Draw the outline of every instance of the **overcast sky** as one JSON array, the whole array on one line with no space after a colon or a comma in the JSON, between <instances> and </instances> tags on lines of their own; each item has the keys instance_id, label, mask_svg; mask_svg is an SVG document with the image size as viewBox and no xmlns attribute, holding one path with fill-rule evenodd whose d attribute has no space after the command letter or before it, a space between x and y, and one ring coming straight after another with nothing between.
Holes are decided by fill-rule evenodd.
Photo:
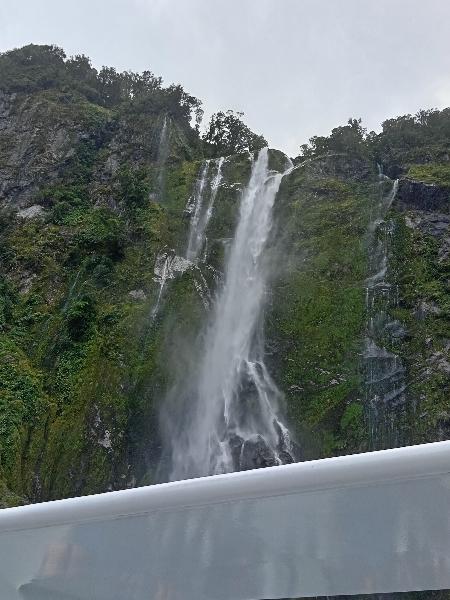
<instances>
[{"instance_id":1,"label":"overcast sky","mask_svg":"<svg viewBox=\"0 0 450 600\"><path fill-rule=\"evenodd\" d=\"M361 117L368 129L377 129L384 119L401 114L416 112L420 108L450 106L450 0L44 0L0 0L0 51L32 43L59 44L68 54L83 53L91 57L95 67L105 65L138 71L149 69L169 83L181 83L186 90L203 101L207 115L219 109L242 110L249 127L266 137L271 145L296 155L300 144L313 135L328 134L332 127L345 123L349 117Z\"/></svg>"}]
</instances>

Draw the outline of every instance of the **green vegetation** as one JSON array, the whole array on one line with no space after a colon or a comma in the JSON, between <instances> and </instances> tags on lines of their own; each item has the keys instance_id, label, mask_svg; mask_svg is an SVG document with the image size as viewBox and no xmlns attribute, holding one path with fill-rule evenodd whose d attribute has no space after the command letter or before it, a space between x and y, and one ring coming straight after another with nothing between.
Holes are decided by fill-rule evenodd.
<instances>
[{"instance_id":1,"label":"green vegetation","mask_svg":"<svg viewBox=\"0 0 450 600\"><path fill-rule=\"evenodd\" d=\"M368 208L371 200L370 187L356 185L349 179L334 179L315 176L307 166L294 172L281 189L278 209L277 220L282 222L281 239L276 248L283 266L274 284L274 292L269 315L267 333L276 353L273 370L281 375L279 382L285 391L289 417L306 457L330 455L344 451L356 451L362 448L364 425L362 407L358 398L359 388L358 358L365 315L362 283L366 273L366 260L363 242L368 220Z\"/></svg>"},{"instance_id":2,"label":"green vegetation","mask_svg":"<svg viewBox=\"0 0 450 600\"><path fill-rule=\"evenodd\" d=\"M450 163L442 164L432 164L413 165L409 168L408 177L427 183L435 184L444 187L450 187Z\"/></svg>"},{"instance_id":3,"label":"green vegetation","mask_svg":"<svg viewBox=\"0 0 450 600\"><path fill-rule=\"evenodd\" d=\"M368 142L372 135L368 138L366 129L361 126L361 119L349 119L348 124L344 126L338 127L333 129L329 137L319 136L314 136L309 140L309 144L303 144L301 148L300 159L316 157L330 153L348 153L360 156L367 157L369 152Z\"/></svg>"},{"instance_id":4,"label":"green vegetation","mask_svg":"<svg viewBox=\"0 0 450 600\"><path fill-rule=\"evenodd\" d=\"M415 115L406 115L385 121L382 125L383 129L381 134L375 137L373 143L376 155L380 162L398 164L422 163L432 161L448 160L448 152L450 148L450 107L440 111L435 109L421 110Z\"/></svg>"},{"instance_id":5,"label":"green vegetation","mask_svg":"<svg viewBox=\"0 0 450 600\"><path fill-rule=\"evenodd\" d=\"M234 153L247 152L255 152L268 145L263 136L254 134L243 122L240 118L245 114L241 112L234 113L231 109L225 112L220 111L212 116L203 138L211 152L214 157L229 155Z\"/></svg>"},{"instance_id":6,"label":"green vegetation","mask_svg":"<svg viewBox=\"0 0 450 600\"><path fill-rule=\"evenodd\" d=\"M342 153L368 158L379 163L398 170L403 165L415 163L427 163L431 161L448 161L448 155L450 148L450 107L440 111L435 109L419 111L416 115L406 115L387 120L382 125L382 132L378 134L371 132L362 127L361 119L349 119L347 125L333 129L330 136L314 136L308 143L301 146L299 160L306 158L317 157L325 154Z\"/></svg>"},{"instance_id":7,"label":"green vegetation","mask_svg":"<svg viewBox=\"0 0 450 600\"><path fill-rule=\"evenodd\" d=\"M391 261L392 275L399 287L400 304L392 313L405 324L409 335L396 349L405 362L409 373L411 405L414 409L410 415L409 424L411 439L417 443L431 441L439 438L447 430L450 416L450 407L448 402L450 391L448 367L448 340L450 336L450 299L448 291L448 277L449 259L439 258L439 241L425 233L407 226L403 215L394 213L395 224L393 243L393 253Z\"/></svg>"},{"instance_id":8,"label":"green vegetation","mask_svg":"<svg viewBox=\"0 0 450 600\"><path fill-rule=\"evenodd\" d=\"M27 46L0 54L0 74L1 88L11 92L30 93L43 90L56 89L69 93L81 94L90 102L109 108L113 108L132 102L145 103L147 110L157 113L164 111L187 123L194 116L199 124L203 113L200 101L186 93L180 85L172 85L166 88L162 88L162 79L153 75L149 70L139 74L127 71L119 73L112 67L103 67L99 72L91 66L90 60L85 55L77 55L68 59L62 49L55 46L40 46L31 44Z\"/></svg>"}]
</instances>

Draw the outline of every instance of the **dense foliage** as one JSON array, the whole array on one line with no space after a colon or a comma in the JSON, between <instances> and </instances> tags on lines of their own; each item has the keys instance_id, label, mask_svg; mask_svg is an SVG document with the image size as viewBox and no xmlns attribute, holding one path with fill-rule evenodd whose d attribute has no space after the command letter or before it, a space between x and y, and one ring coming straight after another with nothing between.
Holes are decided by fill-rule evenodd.
<instances>
[{"instance_id":1,"label":"dense foliage","mask_svg":"<svg viewBox=\"0 0 450 600\"><path fill-rule=\"evenodd\" d=\"M201 102L184 91L180 85L171 85L164 89L162 79L147 70L140 74L129 71L118 72L112 67L104 67L99 71L92 67L90 60L84 54L67 58L63 50L55 46L40 46L31 44L20 49L6 52L0 55L0 87L8 91L28 93L46 89L57 89L69 93L80 93L90 101L108 108L116 107L134 100L145 105L145 109L156 113L164 111L178 118L190 121L193 117L198 125L202 116Z\"/></svg>"},{"instance_id":2,"label":"dense foliage","mask_svg":"<svg viewBox=\"0 0 450 600\"><path fill-rule=\"evenodd\" d=\"M212 116L203 138L214 157L227 155L242 152L255 152L268 145L263 136L253 133L244 123L241 118L244 113L229 110L225 112L220 111Z\"/></svg>"},{"instance_id":3,"label":"dense foliage","mask_svg":"<svg viewBox=\"0 0 450 600\"><path fill-rule=\"evenodd\" d=\"M380 163L391 164L409 162L427 162L431 160L445 160L450 150L450 107L442 110L433 109L420 111L415 115L406 115L384 121L381 133L369 132L362 126L361 119L349 119L348 124L340 127L334 128L329 136L315 136L310 139L308 144L302 144L299 160L334 153L345 153L369 158Z\"/></svg>"},{"instance_id":4,"label":"dense foliage","mask_svg":"<svg viewBox=\"0 0 450 600\"><path fill-rule=\"evenodd\" d=\"M321 136L314 136L309 140L309 144L303 144L301 147L301 152L300 156L302 159L315 157L331 153L353 153L357 155L367 155L367 130L361 126L361 119L349 119L348 124L333 129L329 137Z\"/></svg>"}]
</instances>

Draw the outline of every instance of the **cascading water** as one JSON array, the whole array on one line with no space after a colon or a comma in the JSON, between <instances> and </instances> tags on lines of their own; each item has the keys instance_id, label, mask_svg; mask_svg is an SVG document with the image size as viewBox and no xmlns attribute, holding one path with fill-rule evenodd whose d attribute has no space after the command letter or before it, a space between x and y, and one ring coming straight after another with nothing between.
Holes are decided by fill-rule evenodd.
<instances>
[{"instance_id":1,"label":"cascading water","mask_svg":"<svg viewBox=\"0 0 450 600\"><path fill-rule=\"evenodd\" d=\"M194 267L200 253L205 243L205 233L211 217L215 200L222 178L222 167L225 159L221 158L216 161L216 172L208 186L208 177L211 161L206 161L202 166L199 177L196 182L193 194L188 202L187 211L191 213L191 219L186 257L177 256L174 251L164 250L158 255L154 269L154 281L160 284L156 301L151 313L153 320L158 314L161 304L163 293L168 280L173 279L177 274L181 274L189 268ZM206 309L209 304L209 291L205 279L200 270L197 270L197 275L195 283ZM205 201L210 193L208 203L205 208Z\"/></svg>"},{"instance_id":2,"label":"cascading water","mask_svg":"<svg viewBox=\"0 0 450 600\"><path fill-rule=\"evenodd\" d=\"M164 194L165 180L165 168L169 152L170 147L169 142L169 124L167 115L165 115L163 121L159 139L157 159L158 166L159 170L158 177L158 186L159 196L161 200Z\"/></svg>"},{"instance_id":3,"label":"cascading water","mask_svg":"<svg viewBox=\"0 0 450 600\"><path fill-rule=\"evenodd\" d=\"M402 429L397 422L405 402L405 372L401 359L392 351L392 347L404 334L404 330L400 322L391 318L389 311L396 306L398 300L396 288L388 280L388 261L393 230L393 221L383 219L390 207L397 191L398 183L385 176L379 167L379 200L373 208L371 231L373 238L373 246L371 250L369 267L372 274L366 281L366 310L368 318L367 322L365 346L363 354L364 388L365 403L369 426L370 440L370 449L374 450L401 445L402 441L399 437L399 433Z\"/></svg>"},{"instance_id":4,"label":"cascading water","mask_svg":"<svg viewBox=\"0 0 450 600\"><path fill-rule=\"evenodd\" d=\"M174 251L168 250L166 249L157 256L156 263L154 269L154 281L159 284L159 288L156 302L151 312L152 320L156 317L160 308L162 296L166 285L168 281L183 273L192 266L190 261L182 257L176 255Z\"/></svg>"},{"instance_id":5,"label":"cascading water","mask_svg":"<svg viewBox=\"0 0 450 600\"><path fill-rule=\"evenodd\" d=\"M224 280L217 297L210 324L205 333L201 359L195 372L176 393L183 396L176 399L183 408L183 413L177 424L172 423L170 436L172 467L171 480L291 462L293 455L289 434L279 414L279 402L282 396L269 374L264 362L262 314L266 290L266 272L263 255L272 224L272 208L283 174L268 170L268 148L261 150L253 166L249 183L241 198L239 219L233 242L229 250Z\"/></svg>"},{"instance_id":6,"label":"cascading water","mask_svg":"<svg viewBox=\"0 0 450 600\"><path fill-rule=\"evenodd\" d=\"M222 157L216 161L216 172L208 187L207 182L210 169L211 161L207 160L203 165L193 196L189 205L192 212L188 243L186 254L187 259L195 262L198 258L205 241L205 233L213 211L214 204L220 184L222 180L222 168L225 159ZM209 201L205 208L205 200L207 200L207 193L209 190Z\"/></svg>"}]
</instances>

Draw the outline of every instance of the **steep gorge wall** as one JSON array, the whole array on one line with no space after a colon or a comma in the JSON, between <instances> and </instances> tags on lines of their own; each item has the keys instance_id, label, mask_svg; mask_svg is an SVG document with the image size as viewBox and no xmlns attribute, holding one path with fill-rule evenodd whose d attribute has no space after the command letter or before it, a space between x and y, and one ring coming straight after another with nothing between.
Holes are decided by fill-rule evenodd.
<instances>
[{"instance_id":1,"label":"steep gorge wall","mask_svg":"<svg viewBox=\"0 0 450 600\"><path fill-rule=\"evenodd\" d=\"M61 97L54 91L55 105L48 105L44 113L52 116L52 128L43 123L37 107L49 101L45 91L23 97L12 93L2 114L4 158L1 241L4 259L2 265L2 384L2 475L12 493L4 490L3 503L16 503L21 497L33 501L101 491L154 481L161 452L159 425L160 404L183 357L176 343L194 339L206 309L198 285L213 284L223 263L224 246L233 233L240 192L250 173L250 157L246 154L228 159L224 166L224 179L209 227L209 264L174 273L177 277L166 284L158 314L151 316L161 288L157 267L161 256L184 256L190 220L186 208L202 166L191 132L169 114L121 114L75 99L60 111ZM65 139L61 153L54 152L54 138ZM77 134L71 137L72 123L78 126ZM165 121L167 140L161 140ZM84 111L96 118L84 120ZM168 145L161 157L161 143Z\"/></svg>"},{"instance_id":2,"label":"steep gorge wall","mask_svg":"<svg viewBox=\"0 0 450 600\"><path fill-rule=\"evenodd\" d=\"M158 368L154 359L156 339L146 339L147 318L157 291L152 272L160 248L181 246L185 225L183 210L198 169L184 124L169 118L170 150L162 166L159 153L163 114L118 114L78 98L52 90L26 94L3 94L1 122L2 258L2 340L1 344L2 440L2 475L17 495L36 500L130 485L135 481L128 465L134 435L140 432L132 423L144 422L148 456L157 443L155 410L149 401L140 420L141 404L148 402L148 379L158 386ZM164 208L153 199L164 193ZM164 168L164 190L159 189Z\"/></svg>"},{"instance_id":3,"label":"steep gorge wall","mask_svg":"<svg viewBox=\"0 0 450 600\"><path fill-rule=\"evenodd\" d=\"M164 442L159 419L161 405L171 387L197 365L197 339L223 271L224 256L235 226L241 191L248 181L252 157L247 152L225 157L223 175L208 228L207 255L195 265L185 264L185 254L190 220L189 202L205 163L198 134L165 104L156 108L143 102L107 107L74 90L40 89L31 91L3 91L0 100L0 259L0 504L9 505L116 489L158 481ZM272 279L265 312L267 365L285 396L287 420L296 440L299 460L370 450L370 426L362 363L367 325L366 292L370 252L384 225L370 226L380 190L375 159L347 150L305 159L283 180L276 202L267 260ZM385 171L401 175L397 196L382 220L391 222L386 280L396 291L396 301L388 306L391 319L403 324L404 336L382 338L385 349L399 356L405 366L406 396L400 409L385 402L379 412L403 433L402 440L409 444L449 437L448 231L449 167L444 155L416 162L398 152L386 162ZM285 156L271 150L271 167L284 170ZM171 271L161 293L162 267L169 256Z\"/></svg>"}]
</instances>

